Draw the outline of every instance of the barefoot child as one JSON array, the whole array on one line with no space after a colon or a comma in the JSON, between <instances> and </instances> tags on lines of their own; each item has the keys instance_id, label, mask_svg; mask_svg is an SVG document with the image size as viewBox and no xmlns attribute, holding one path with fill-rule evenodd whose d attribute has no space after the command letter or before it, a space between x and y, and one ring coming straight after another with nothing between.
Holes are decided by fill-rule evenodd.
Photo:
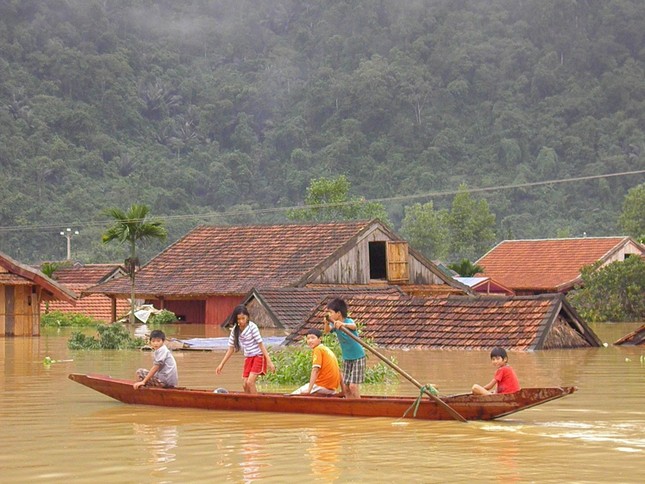
<instances>
[{"instance_id":1,"label":"barefoot child","mask_svg":"<svg viewBox=\"0 0 645 484\"><path fill-rule=\"evenodd\" d=\"M312 359L312 368L309 382L291 393L294 394L315 394L330 395L335 393L340 384L341 377L338 362L334 352L322 343L322 332L318 329L308 329L306 336L306 341L308 346L313 350Z\"/></svg>"},{"instance_id":2,"label":"barefoot child","mask_svg":"<svg viewBox=\"0 0 645 484\"><path fill-rule=\"evenodd\" d=\"M497 369L493 379L489 383L484 386L476 384L472 386L472 393L476 395L489 395L494 393L513 393L520 390L520 385L513 369L508 364L508 359L506 351L502 348L496 347L490 353L491 362ZM491 390L497 385L496 392Z\"/></svg>"},{"instance_id":3,"label":"barefoot child","mask_svg":"<svg viewBox=\"0 0 645 484\"><path fill-rule=\"evenodd\" d=\"M153 358L153 365L150 370L143 368L137 370L136 375L139 381L133 384L134 390L142 386L155 387L175 387L178 382L178 375L176 362L171 352L165 345L165 334L160 330L153 330L150 334L150 346L154 349Z\"/></svg>"},{"instance_id":4,"label":"barefoot child","mask_svg":"<svg viewBox=\"0 0 645 484\"><path fill-rule=\"evenodd\" d=\"M341 348L343 361L343 374L341 385L346 398L360 398L360 389L359 385L364 382L366 367L366 356L362 346L342 331L342 326L356 336L358 336L357 326L353 319L348 317L348 310L346 302L342 299L336 298L329 301L326 307L327 314L324 324L324 333L334 332L337 336Z\"/></svg>"},{"instance_id":5,"label":"barefoot child","mask_svg":"<svg viewBox=\"0 0 645 484\"><path fill-rule=\"evenodd\" d=\"M242 347L245 358L243 373L243 388L245 393L257 393L256 382L258 376L266 374L267 369L270 371L275 371L275 367L263 342L257 325L249 320L250 315L247 309L244 305L238 305L233 312L231 318L235 325L228 340L228 349L222 360L216 369L217 375L221 374L224 366L233 353L239 351Z\"/></svg>"}]
</instances>

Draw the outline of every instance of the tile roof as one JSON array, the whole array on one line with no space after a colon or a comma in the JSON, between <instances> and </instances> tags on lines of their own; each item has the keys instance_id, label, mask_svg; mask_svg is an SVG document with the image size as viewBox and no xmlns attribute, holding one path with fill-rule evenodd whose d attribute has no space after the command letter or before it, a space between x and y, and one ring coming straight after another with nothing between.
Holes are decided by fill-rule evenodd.
<instances>
[{"instance_id":1,"label":"tile roof","mask_svg":"<svg viewBox=\"0 0 645 484\"><path fill-rule=\"evenodd\" d=\"M194 296L236 294L244 295L254 287L275 288L293 285L324 261L372 226L375 221L354 221L333 223L235 226L202 226L195 229L159 254L136 273L136 295L145 296L165 295ZM129 295L129 281L114 280L105 283L86 292Z\"/></svg>"},{"instance_id":2,"label":"tile roof","mask_svg":"<svg viewBox=\"0 0 645 484\"><path fill-rule=\"evenodd\" d=\"M393 348L402 347L414 347L444 349L488 349L497 346L515 350L527 350L540 349L552 325L557 319L563 305L568 305L562 295L548 295L516 297L487 296L483 297L451 296L447 298L425 298L395 295L387 296L357 296L346 299L352 318L362 325L361 334L381 346ZM324 314L325 300L302 325L287 337L286 345L299 340L310 325L319 325ZM601 343L584 322L576 321L576 327L580 326L586 334L582 336L594 347Z\"/></svg>"},{"instance_id":3,"label":"tile roof","mask_svg":"<svg viewBox=\"0 0 645 484\"><path fill-rule=\"evenodd\" d=\"M538 290L544 292L555 292L571 287L578 279L581 268L604 258L620 245L631 239L627 237L588 237L586 238L528 240L508 240L500 243L481 258L476 263L484 268L484 274L513 290Z\"/></svg>"},{"instance_id":4,"label":"tile roof","mask_svg":"<svg viewBox=\"0 0 645 484\"><path fill-rule=\"evenodd\" d=\"M7 284L25 284L24 280L34 285L40 286L43 290L42 299L46 300L57 299L61 299L67 301L72 304L76 301L77 295L65 286L50 278L37 269L21 263L15 260L4 253L0 252L0 273L5 274L5 279Z\"/></svg>"},{"instance_id":5,"label":"tile roof","mask_svg":"<svg viewBox=\"0 0 645 484\"><path fill-rule=\"evenodd\" d=\"M645 345L645 324L644 324L638 328L634 331L624 336L618 340L614 342L614 345L623 345L627 346L632 345Z\"/></svg>"},{"instance_id":6,"label":"tile roof","mask_svg":"<svg viewBox=\"0 0 645 484\"><path fill-rule=\"evenodd\" d=\"M76 265L69 267L59 267L53 274L53 278L57 281L64 284L69 285L73 284L83 286L81 289L87 288L102 282L114 274L120 272L126 273L120 264L86 264L84 265Z\"/></svg>"},{"instance_id":7,"label":"tile roof","mask_svg":"<svg viewBox=\"0 0 645 484\"><path fill-rule=\"evenodd\" d=\"M279 289L254 289L247 297L243 304L247 304L251 299L257 299L267 310L276 321L277 325L291 330L296 328L303 323L313 310L317 308L321 301L329 297L337 297L346 298L357 295L374 295L403 294L397 286L359 287L328 286L328 287L283 288Z\"/></svg>"},{"instance_id":8,"label":"tile roof","mask_svg":"<svg viewBox=\"0 0 645 484\"><path fill-rule=\"evenodd\" d=\"M112 303L110 298L106 296L98 294L94 294L83 297L77 301L75 306L62 301L52 301L47 304L48 311L60 311L66 313L76 313L86 315L98 320L108 322L112 322ZM130 304L128 299L116 299L116 313L117 319L124 315L128 314L130 310ZM65 285L70 289L79 294L88 286L85 284L76 284L73 283ZM41 311L44 311L44 304L41 304Z\"/></svg>"}]
</instances>

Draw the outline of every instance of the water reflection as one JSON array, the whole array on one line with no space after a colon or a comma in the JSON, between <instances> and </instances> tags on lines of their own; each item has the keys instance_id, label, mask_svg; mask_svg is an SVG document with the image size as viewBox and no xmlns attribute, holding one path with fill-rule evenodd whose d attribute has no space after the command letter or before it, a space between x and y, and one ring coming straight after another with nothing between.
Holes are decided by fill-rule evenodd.
<instances>
[{"instance_id":1,"label":"water reflection","mask_svg":"<svg viewBox=\"0 0 645 484\"><path fill-rule=\"evenodd\" d=\"M47 333L40 338L11 338L0 340L0 413L6 438L0 441L0 465L3 482L144 482L210 482L216 480L235 482L283 482L297 479L318 482L388 482L395 481L430 482L482 480L520 482L642 482L645 451L645 367L643 347L583 349L509 354L523 386L577 385L580 390L569 397L493 422L434 422L212 411L124 405L67 380L68 372L102 373L129 378L137 367L149 365L149 353L133 351L68 351L66 330ZM475 381L488 381L492 374L487 351L395 351L398 364L420 381L435 383L443 393L466 392ZM183 386L240 388L238 368L216 378L213 369L223 354L216 352L175 352ZM603 341L612 341L641 325L637 324L593 327ZM404 380L388 387L365 387L364 393L417 394L418 390ZM206 336L206 329L191 325L167 331L169 335L185 338ZM43 357L75 361L42 365Z\"/></svg>"}]
</instances>

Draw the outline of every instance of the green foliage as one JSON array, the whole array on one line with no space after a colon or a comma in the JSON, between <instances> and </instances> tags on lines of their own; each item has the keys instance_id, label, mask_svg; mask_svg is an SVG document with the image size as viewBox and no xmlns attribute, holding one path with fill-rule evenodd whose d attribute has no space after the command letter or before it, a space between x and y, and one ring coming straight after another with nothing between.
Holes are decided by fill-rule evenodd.
<instances>
[{"instance_id":1,"label":"green foliage","mask_svg":"<svg viewBox=\"0 0 645 484\"><path fill-rule=\"evenodd\" d=\"M176 315L171 311L165 309L157 314L152 314L148 321L148 325L159 325L176 323L177 319Z\"/></svg>"},{"instance_id":2,"label":"green foliage","mask_svg":"<svg viewBox=\"0 0 645 484\"><path fill-rule=\"evenodd\" d=\"M572 234L614 235L625 193L640 181L636 175L532 187L529 182L638 170L645 168L645 134L641 117L645 103L642 0L572 1L490 1L328 2L187 1L177 2L12 0L0 2L0 170L8 175L0 178L0 250L27 264L64 258L64 246L51 228L74 222L82 231L74 246L75 257L86 262L117 261L119 251L103 246L95 221L104 208L135 199L165 217L170 239L175 240L200 222L231 223L238 220L266 223L286 220L279 207L298 205L310 180L345 173L352 188L345 210L304 207L299 215L308 220L384 217L384 208L360 201L381 199L396 229L404 215L403 202L410 196L452 191L463 182L474 188L526 183L523 188L490 192L486 199L496 216L495 232L520 238L551 237L564 227ZM448 251L451 259L474 258L482 253L472 234L457 233L459 244ZM149 258L164 247L154 239L137 255ZM243 218L226 211L235 206L255 209ZM424 250L442 253L437 243ZM435 196L435 210L445 201Z\"/></svg>"},{"instance_id":3,"label":"green foliage","mask_svg":"<svg viewBox=\"0 0 645 484\"><path fill-rule=\"evenodd\" d=\"M447 222L448 210L435 210L432 201L424 204L417 203L406 207L401 229L402 235L407 239L411 246L420 251L430 259L443 259L448 256L449 244L449 236Z\"/></svg>"},{"instance_id":4,"label":"green foliage","mask_svg":"<svg viewBox=\"0 0 645 484\"><path fill-rule=\"evenodd\" d=\"M277 350L270 349L271 358L276 368L276 373L268 373L262 378L266 382L278 385L301 385L309 381L312 364L312 351L303 340L299 346L285 348ZM396 375L392 369L384 363L380 362L366 369L365 383L388 383L396 380ZM342 354L337 337L331 334L324 334L322 340L324 345L333 351L342 366Z\"/></svg>"},{"instance_id":5,"label":"green foliage","mask_svg":"<svg viewBox=\"0 0 645 484\"><path fill-rule=\"evenodd\" d=\"M610 321L614 322L629 321L645 321L645 262L639 256L632 256L623 261L617 261L603 267L599 267L600 263L585 267L581 272L583 287L571 292L569 296L572 304L583 318L592 322L599 322Z\"/></svg>"},{"instance_id":6,"label":"green foliage","mask_svg":"<svg viewBox=\"0 0 645 484\"><path fill-rule=\"evenodd\" d=\"M385 223L389 223L387 213L382 204L375 202L368 202L363 198L350 197L351 184L345 175L341 175L333 179L321 178L311 180L305 199L306 208L290 210L286 216L292 220L303 221L313 221L317 222L328 221L378 218Z\"/></svg>"},{"instance_id":7,"label":"green foliage","mask_svg":"<svg viewBox=\"0 0 645 484\"><path fill-rule=\"evenodd\" d=\"M484 268L478 265L473 263L467 259L463 259L457 263L448 264L448 268L458 273L462 277L471 277L478 273L484 273Z\"/></svg>"},{"instance_id":8,"label":"green foliage","mask_svg":"<svg viewBox=\"0 0 645 484\"><path fill-rule=\"evenodd\" d=\"M622 212L620 218L620 224L625 232L645 244L645 184L642 184L629 190L624 200Z\"/></svg>"},{"instance_id":9,"label":"green foliage","mask_svg":"<svg viewBox=\"0 0 645 484\"><path fill-rule=\"evenodd\" d=\"M121 324L116 323L109 325L100 324L97 328L98 336L94 337L85 335L80 332L73 332L68 342L68 348L75 350L108 349L134 349L142 347L145 343L144 339L131 336L127 329Z\"/></svg>"},{"instance_id":10,"label":"green foliage","mask_svg":"<svg viewBox=\"0 0 645 484\"><path fill-rule=\"evenodd\" d=\"M475 259L482 255L491 247L495 240L495 215L491 213L486 200L476 200L471 197L466 186L462 184L459 189L459 193L454 198L447 220L450 236L450 253L453 258Z\"/></svg>"},{"instance_id":11,"label":"green foliage","mask_svg":"<svg viewBox=\"0 0 645 484\"><path fill-rule=\"evenodd\" d=\"M41 327L81 327L96 326L102 323L101 322L83 314L75 313L65 313L58 311L51 311L51 312L41 315Z\"/></svg>"}]
</instances>

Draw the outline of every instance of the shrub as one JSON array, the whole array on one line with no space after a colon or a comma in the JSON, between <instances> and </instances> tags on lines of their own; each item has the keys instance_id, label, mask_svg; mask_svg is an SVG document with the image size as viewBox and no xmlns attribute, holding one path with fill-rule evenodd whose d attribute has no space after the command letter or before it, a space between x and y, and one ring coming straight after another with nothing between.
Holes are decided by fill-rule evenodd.
<instances>
[{"instance_id":1,"label":"shrub","mask_svg":"<svg viewBox=\"0 0 645 484\"><path fill-rule=\"evenodd\" d=\"M141 338L131 336L128 330L121 324L116 323L109 325L100 324L97 328L98 338L85 335L79 332L73 332L68 342L68 349L80 349L84 350L93 349L130 349L139 348L145 344L145 340Z\"/></svg>"},{"instance_id":2,"label":"shrub","mask_svg":"<svg viewBox=\"0 0 645 484\"><path fill-rule=\"evenodd\" d=\"M96 326L102 323L101 322L89 316L77 313L64 313L60 311L52 311L41 316L41 327L79 327Z\"/></svg>"},{"instance_id":3,"label":"shrub","mask_svg":"<svg viewBox=\"0 0 645 484\"><path fill-rule=\"evenodd\" d=\"M278 385L300 385L309 381L311 371L312 351L303 340L299 347L291 348L285 348L278 350L270 350L271 358L276 367L276 373L268 373L262 378L266 382ZM366 369L365 383L388 383L397 380L396 373L388 366L380 362L375 365ZM330 334L324 334L322 340L324 345L331 349L335 354L340 364L342 365L342 353L337 338Z\"/></svg>"},{"instance_id":4,"label":"shrub","mask_svg":"<svg viewBox=\"0 0 645 484\"><path fill-rule=\"evenodd\" d=\"M157 314L152 314L149 320L148 319L148 324L152 325L156 325L171 324L177 322L177 317L172 311L164 310Z\"/></svg>"}]
</instances>

